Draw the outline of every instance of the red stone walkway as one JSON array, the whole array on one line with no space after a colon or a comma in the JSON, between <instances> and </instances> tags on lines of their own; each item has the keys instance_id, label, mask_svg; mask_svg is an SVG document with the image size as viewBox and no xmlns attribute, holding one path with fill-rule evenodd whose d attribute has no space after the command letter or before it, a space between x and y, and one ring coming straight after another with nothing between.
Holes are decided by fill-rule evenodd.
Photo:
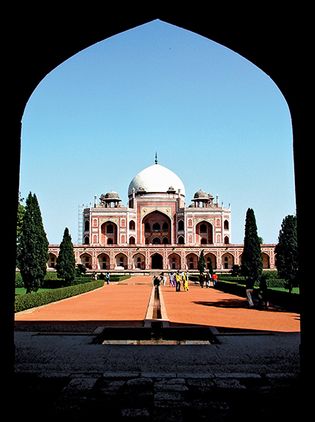
<instances>
[{"instance_id":1,"label":"red stone walkway","mask_svg":"<svg viewBox=\"0 0 315 422\"><path fill-rule=\"evenodd\" d=\"M173 323L183 323L198 324L217 327L219 331L225 328L286 332L300 332L300 316L296 313L282 311L278 308L272 306L267 310L249 309L245 298L230 294L211 288L202 288L198 285L191 284L188 292L181 291L177 293L173 287L163 286L162 291L163 296L168 318Z\"/></svg>"},{"instance_id":2,"label":"red stone walkway","mask_svg":"<svg viewBox=\"0 0 315 422\"><path fill-rule=\"evenodd\" d=\"M16 314L15 321L118 321L137 321L141 322L144 320L152 288L152 278L148 276L142 277L137 276L120 283L105 284L102 288L63 300L36 308L30 309Z\"/></svg>"},{"instance_id":3,"label":"red stone walkway","mask_svg":"<svg viewBox=\"0 0 315 422\"><path fill-rule=\"evenodd\" d=\"M191 284L188 292L176 292L174 288L169 286L162 286L162 292L167 313L170 323L198 324L217 327L220 331L224 328L262 330L284 332L300 332L299 314L288 312L284 312L276 308L272 308L266 311L247 308L247 303L246 299L210 288L202 288L198 285ZM21 312L16 314L16 321L20 322L65 321L106 321L111 324L129 321L140 326L145 317L152 287L152 278L148 276L135 276L123 282L110 284L96 290L51 304Z\"/></svg>"}]
</instances>

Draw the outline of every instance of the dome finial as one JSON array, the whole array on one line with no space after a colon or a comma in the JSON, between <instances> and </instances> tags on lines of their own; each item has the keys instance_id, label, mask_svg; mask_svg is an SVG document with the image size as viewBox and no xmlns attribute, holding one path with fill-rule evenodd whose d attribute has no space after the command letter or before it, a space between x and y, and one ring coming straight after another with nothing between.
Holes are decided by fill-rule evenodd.
<instances>
[{"instance_id":1,"label":"dome finial","mask_svg":"<svg viewBox=\"0 0 315 422\"><path fill-rule=\"evenodd\" d=\"M155 164L158 164L157 151L155 154Z\"/></svg>"}]
</instances>

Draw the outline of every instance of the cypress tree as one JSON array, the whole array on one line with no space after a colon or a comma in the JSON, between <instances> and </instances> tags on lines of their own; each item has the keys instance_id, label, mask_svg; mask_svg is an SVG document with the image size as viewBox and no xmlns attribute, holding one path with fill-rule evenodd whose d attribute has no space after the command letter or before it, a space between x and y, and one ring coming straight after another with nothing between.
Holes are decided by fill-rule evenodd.
<instances>
[{"instance_id":1,"label":"cypress tree","mask_svg":"<svg viewBox=\"0 0 315 422\"><path fill-rule=\"evenodd\" d=\"M210 274L212 275L213 273L213 268L211 259L209 259L208 262L208 269Z\"/></svg>"},{"instance_id":2,"label":"cypress tree","mask_svg":"<svg viewBox=\"0 0 315 422\"><path fill-rule=\"evenodd\" d=\"M291 292L293 286L299 284L297 283L298 267L298 254L297 231L297 221L296 216L292 215L288 215L283 219L280 232L279 231L278 243L275 248L275 265L276 265L279 277L285 279L287 283L289 291Z\"/></svg>"},{"instance_id":3,"label":"cypress tree","mask_svg":"<svg viewBox=\"0 0 315 422\"><path fill-rule=\"evenodd\" d=\"M62 243L61 241L59 253L56 264L57 273L59 277L65 280L66 284L71 284L75 277L75 258L73 246L70 234L68 228L65 228Z\"/></svg>"},{"instance_id":4,"label":"cypress tree","mask_svg":"<svg viewBox=\"0 0 315 422\"><path fill-rule=\"evenodd\" d=\"M246 213L245 230L244 244L244 248L242 256L242 273L248 280L257 281L260 279L262 272L262 259L260 242L260 238L258 237L257 230L255 215L253 209L249 208Z\"/></svg>"},{"instance_id":5,"label":"cypress tree","mask_svg":"<svg viewBox=\"0 0 315 422\"><path fill-rule=\"evenodd\" d=\"M199 257L198 264L198 269L200 273L203 273L205 269L206 265L204 255L204 250L202 249Z\"/></svg>"},{"instance_id":6,"label":"cypress tree","mask_svg":"<svg viewBox=\"0 0 315 422\"><path fill-rule=\"evenodd\" d=\"M16 258L16 264L18 267L18 259L20 251L20 244L19 246L20 241L20 237L22 232L22 228L25 211L25 205L23 205L24 198L23 200L23 197L22 199L19 192L18 206L17 215L17 224L16 237L17 249Z\"/></svg>"},{"instance_id":7,"label":"cypress tree","mask_svg":"<svg viewBox=\"0 0 315 422\"><path fill-rule=\"evenodd\" d=\"M23 204L24 199L22 198L21 197L19 192L18 208L17 213L17 241L18 243L22 230L23 220L25 212L25 207Z\"/></svg>"},{"instance_id":8,"label":"cypress tree","mask_svg":"<svg viewBox=\"0 0 315 422\"><path fill-rule=\"evenodd\" d=\"M37 197L30 192L26 201L25 211L19 239L17 261L23 281L27 293L38 290L44 279L46 272L46 267L48 259L48 240L43 225L41 213Z\"/></svg>"}]
</instances>

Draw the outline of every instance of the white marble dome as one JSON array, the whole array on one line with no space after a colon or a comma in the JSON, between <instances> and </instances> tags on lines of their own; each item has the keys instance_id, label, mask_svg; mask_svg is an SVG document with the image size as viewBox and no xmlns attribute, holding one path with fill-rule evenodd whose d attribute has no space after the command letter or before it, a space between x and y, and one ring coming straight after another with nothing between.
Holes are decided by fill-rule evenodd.
<instances>
[{"instance_id":1,"label":"white marble dome","mask_svg":"<svg viewBox=\"0 0 315 422\"><path fill-rule=\"evenodd\" d=\"M179 177L173 172L167 168L159 164L154 164L139 172L132 180L129 185L128 191L128 195L132 195L133 188L135 192L139 191L143 191L147 193L165 193L169 191L173 191L178 192L179 189L182 196L185 196L185 188L183 183Z\"/></svg>"}]
</instances>

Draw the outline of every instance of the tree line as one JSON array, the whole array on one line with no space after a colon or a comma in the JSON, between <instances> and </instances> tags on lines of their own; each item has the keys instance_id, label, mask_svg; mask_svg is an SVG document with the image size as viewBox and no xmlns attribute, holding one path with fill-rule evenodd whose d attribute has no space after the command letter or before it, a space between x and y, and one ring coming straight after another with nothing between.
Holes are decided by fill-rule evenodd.
<instances>
[{"instance_id":1,"label":"tree line","mask_svg":"<svg viewBox=\"0 0 315 422\"><path fill-rule=\"evenodd\" d=\"M48 251L49 243L44 228L39 204L36 195L30 192L24 206L23 199L19 196L17 222L17 266L20 271L27 294L37 290L42 284L47 271ZM283 219L275 251L275 263L279 276L286 280L289 291L299 284L298 273L297 218L293 215L288 215ZM244 243L240 272L247 280L256 281L261 280L263 267L261 248L262 239L258 235L254 210L249 207L246 213ZM57 277L64 279L66 284L71 284L76 274L76 266L73 245L69 231L66 226L56 263ZM199 257L198 266L199 271L203 272L206 266L202 249Z\"/></svg>"},{"instance_id":2,"label":"tree line","mask_svg":"<svg viewBox=\"0 0 315 422\"><path fill-rule=\"evenodd\" d=\"M292 288L299 285L298 272L298 254L297 231L297 220L295 215L288 215L283 219L279 233L278 240L275 249L275 264L279 277L284 279L290 292L292 291ZM246 213L245 225L244 246L241 262L241 266L237 268L236 272L245 277L246 281L252 284L261 280L263 276L263 266L261 249L262 239L258 234L255 215L253 209L249 208ZM206 266L203 249L199 255L198 268L200 272L204 271ZM210 261L210 266L209 270L212 274L213 271Z\"/></svg>"},{"instance_id":3,"label":"tree line","mask_svg":"<svg viewBox=\"0 0 315 422\"><path fill-rule=\"evenodd\" d=\"M25 203L25 207L22 203L23 199L19 197L17 221L17 257L16 262L21 274L26 293L30 293L39 289L42 284L47 271L48 251L49 243L44 228L39 204L36 195L30 192ZM65 228L59 254L57 258L56 267L58 277L64 279L66 284L71 284L75 277L76 273L76 266L73 246L70 234L68 228Z\"/></svg>"}]
</instances>

